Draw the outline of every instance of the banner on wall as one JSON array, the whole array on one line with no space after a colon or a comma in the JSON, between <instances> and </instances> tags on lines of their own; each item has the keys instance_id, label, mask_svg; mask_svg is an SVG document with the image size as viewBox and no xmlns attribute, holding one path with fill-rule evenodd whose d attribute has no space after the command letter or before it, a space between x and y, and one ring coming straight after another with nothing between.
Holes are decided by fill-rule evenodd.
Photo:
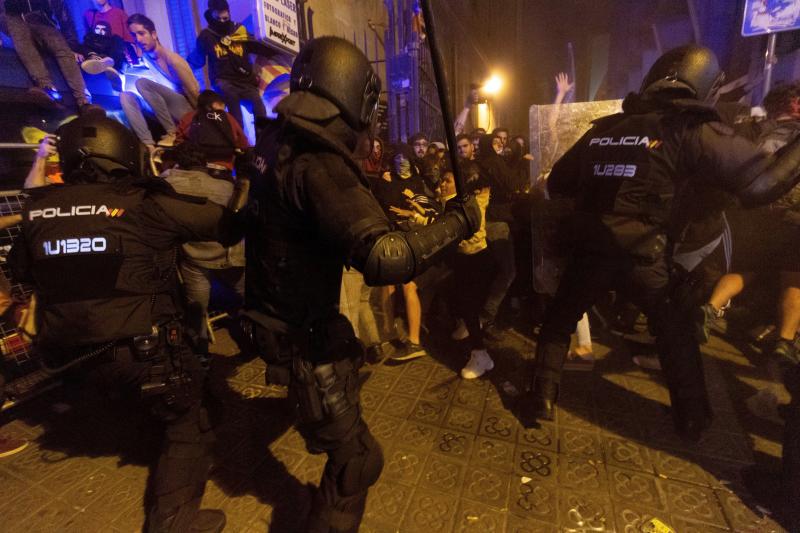
<instances>
[{"instance_id":1,"label":"banner on wall","mask_svg":"<svg viewBox=\"0 0 800 533\"><path fill-rule=\"evenodd\" d=\"M295 54L299 52L300 44L296 0L257 0L257 11L259 19L257 26L257 36L280 48Z\"/></svg>"}]
</instances>

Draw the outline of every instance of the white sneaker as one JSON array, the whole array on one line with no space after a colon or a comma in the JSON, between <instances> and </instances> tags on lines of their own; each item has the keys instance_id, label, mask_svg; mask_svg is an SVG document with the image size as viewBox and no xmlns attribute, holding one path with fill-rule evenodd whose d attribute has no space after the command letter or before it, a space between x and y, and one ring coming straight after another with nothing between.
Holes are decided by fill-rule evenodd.
<instances>
[{"instance_id":1,"label":"white sneaker","mask_svg":"<svg viewBox=\"0 0 800 533\"><path fill-rule=\"evenodd\" d=\"M470 359L465 367L461 370L461 374L464 379L474 379L480 377L486 372L494 368L494 363L485 348L480 350L472 350Z\"/></svg>"},{"instance_id":2,"label":"white sneaker","mask_svg":"<svg viewBox=\"0 0 800 533\"><path fill-rule=\"evenodd\" d=\"M114 59L107 57L92 57L94 58L87 59L81 63L81 68L87 73L93 75L101 74L108 68L114 66Z\"/></svg>"},{"instance_id":3,"label":"white sneaker","mask_svg":"<svg viewBox=\"0 0 800 533\"><path fill-rule=\"evenodd\" d=\"M466 327L465 322L460 318L456 320L456 329L452 332L451 337L452 340L460 341L465 339L469 336L469 332Z\"/></svg>"},{"instance_id":4,"label":"white sneaker","mask_svg":"<svg viewBox=\"0 0 800 533\"><path fill-rule=\"evenodd\" d=\"M173 131L173 133L168 133L162 136L156 144L163 147L173 147L176 139L176 135Z\"/></svg>"}]
</instances>

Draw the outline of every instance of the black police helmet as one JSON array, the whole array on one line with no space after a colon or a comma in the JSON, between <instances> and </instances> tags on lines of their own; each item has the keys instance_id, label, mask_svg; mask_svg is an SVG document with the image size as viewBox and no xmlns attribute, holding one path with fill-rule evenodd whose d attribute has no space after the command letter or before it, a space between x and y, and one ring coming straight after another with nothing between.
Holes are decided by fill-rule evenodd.
<instances>
[{"instance_id":1,"label":"black police helmet","mask_svg":"<svg viewBox=\"0 0 800 533\"><path fill-rule=\"evenodd\" d=\"M649 89L689 89L694 98L703 101L709 99L720 86L724 80L724 74L720 68L718 60L713 51L705 47L694 45L687 45L670 50L663 54L654 64L645 77L639 93L644 93Z\"/></svg>"},{"instance_id":2,"label":"black police helmet","mask_svg":"<svg viewBox=\"0 0 800 533\"><path fill-rule=\"evenodd\" d=\"M332 102L339 110L342 117L350 127L359 132L370 126L376 114L381 87L380 79L374 72L368 59L356 46L344 39L336 37L322 37L309 41L298 54L292 66L290 88L291 92L306 91L319 95Z\"/></svg>"},{"instance_id":3,"label":"black police helmet","mask_svg":"<svg viewBox=\"0 0 800 533\"><path fill-rule=\"evenodd\" d=\"M103 113L91 113L77 118L62 125L57 131L57 147L64 180L68 182L82 174L96 174L97 168L109 179L119 175L145 177L149 169L147 150L134 133L119 122L108 117Z\"/></svg>"}]
</instances>

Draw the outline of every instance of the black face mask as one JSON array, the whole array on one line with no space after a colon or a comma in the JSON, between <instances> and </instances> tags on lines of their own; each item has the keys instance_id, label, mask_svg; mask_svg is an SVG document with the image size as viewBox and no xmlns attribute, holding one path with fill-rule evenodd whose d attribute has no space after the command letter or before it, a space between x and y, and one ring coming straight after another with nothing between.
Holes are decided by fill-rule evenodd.
<instances>
[{"instance_id":1,"label":"black face mask","mask_svg":"<svg viewBox=\"0 0 800 533\"><path fill-rule=\"evenodd\" d=\"M222 35L228 35L232 33L235 28L235 24L232 20L224 21L224 22L213 19L209 23L209 27L215 32Z\"/></svg>"}]
</instances>

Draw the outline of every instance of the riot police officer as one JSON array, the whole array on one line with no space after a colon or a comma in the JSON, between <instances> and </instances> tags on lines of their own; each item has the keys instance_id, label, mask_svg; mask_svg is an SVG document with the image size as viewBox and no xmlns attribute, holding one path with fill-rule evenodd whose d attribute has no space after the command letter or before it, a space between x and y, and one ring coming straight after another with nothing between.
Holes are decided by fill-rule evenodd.
<instances>
[{"instance_id":1,"label":"riot police officer","mask_svg":"<svg viewBox=\"0 0 800 533\"><path fill-rule=\"evenodd\" d=\"M695 441L711 422L699 348L693 337L689 314L670 300L670 247L681 238L672 226L673 199L694 183L733 193L745 207L764 204L781 196L800 180L800 140L792 143L773 156L764 155L750 142L734 135L731 129L719 123L719 116L708 103L723 79L716 57L707 47L687 46L669 51L659 58L645 77L640 92L629 95L623 102L623 112L594 121L593 127L555 165L547 183L550 195L575 199L575 212L562 227L564 244L570 248L568 265L541 331L529 393L524 396L519 406L523 424L534 424L537 419L552 420L563 363L576 322L602 294L612 288L628 291L646 313L657 342L658 351L670 393L673 418L678 434Z\"/></svg>"},{"instance_id":2,"label":"riot police officer","mask_svg":"<svg viewBox=\"0 0 800 533\"><path fill-rule=\"evenodd\" d=\"M200 402L204 371L182 337L176 268L177 247L184 242L217 240L233 243L238 236L234 230L235 214L205 199L182 198L165 183L151 178L148 152L132 131L101 113L81 117L58 128L58 149L65 184L31 189L23 213L22 230L8 258L17 280L31 282L38 300L38 324L37 349L47 370L55 373L69 369L102 387L140 395L158 419L166 424L166 438L152 479L146 530L150 532L222 531L226 515L220 510L198 510L211 464L212 431Z\"/></svg>"},{"instance_id":3,"label":"riot police officer","mask_svg":"<svg viewBox=\"0 0 800 533\"><path fill-rule=\"evenodd\" d=\"M356 340L351 324L337 311L343 265L359 269L368 285L397 284L411 280L438 259L441 251L472 234L479 225L480 215L474 200L449 203L445 213L436 222L408 233L394 231L371 192L356 158L369 155L381 83L364 54L345 39L325 37L310 41L298 54L292 68L290 94L278 105L279 125L263 132L256 148L255 164L262 174L253 179L251 194L255 219L248 222L246 308L255 325L254 337L262 350L284 359L290 368L289 388L298 405L298 427L311 453L326 453L328 458L306 529L312 532L357 532L368 489L378 478L384 464L381 449L362 419L359 397L358 371L363 359L363 346Z\"/></svg>"}]
</instances>

